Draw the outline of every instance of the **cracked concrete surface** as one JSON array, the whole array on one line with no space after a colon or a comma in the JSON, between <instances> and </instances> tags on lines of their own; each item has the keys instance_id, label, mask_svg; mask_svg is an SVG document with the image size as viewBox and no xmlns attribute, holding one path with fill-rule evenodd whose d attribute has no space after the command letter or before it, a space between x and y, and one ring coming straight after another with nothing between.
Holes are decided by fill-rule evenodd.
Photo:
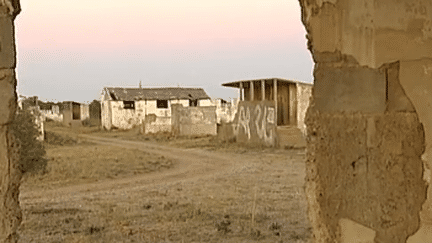
<instances>
[{"instance_id":1,"label":"cracked concrete surface","mask_svg":"<svg viewBox=\"0 0 432 243\"><path fill-rule=\"evenodd\" d=\"M353 242L354 238L360 242L432 242L432 190L430 186L432 161L432 115L431 111L432 97L432 0L332 0L300 0L303 22L307 31L308 45L315 62L313 100L307 114L308 136L308 154L306 182L310 219L313 225L316 242ZM362 232L352 239L353 232Z\"/></svg>"},{"instance_id":2,"label":"cracked concrete surface","mask_svg":"<svg viewBox=\"0 0 432 243\"><path fill-rule=\"evenodd\" d=\"M19 189L22 173L19 167L19 159L18 155L19 143L14 136L9 128L10 123L13 121L17 105L15 69L16 63L16 57L14 33L14 20L16 16L20 11L19 0L2 0L0 3L0 101L0 182L0 242L16 242L18 238L16 232L22 218L18 197L19 193Z\"/></svg>"}]
</instances>

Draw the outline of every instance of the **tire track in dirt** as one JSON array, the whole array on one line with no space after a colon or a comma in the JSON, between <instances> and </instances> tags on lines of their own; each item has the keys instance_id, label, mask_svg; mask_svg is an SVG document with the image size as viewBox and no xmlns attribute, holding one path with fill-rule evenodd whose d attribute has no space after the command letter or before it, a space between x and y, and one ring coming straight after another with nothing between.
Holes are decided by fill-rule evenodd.
<instances>
[{"instance_id":1,"label":"tire track in dirt","mask_svg":"<svg viewBox=\"0 0 432 243\"><path fill-rule=\"evenodd\" d=\"M142 151L163 156L172 160L174 165L172 168L162 171L125 178L105 180L97 182L77 185L67 186L59 188L45 190L29 191L23 190L20 194L20 200L22 205L28 205L44 203L60 203L81 201L85 198L94 197L104 198L111 197L116 197L116 194L136 191L148 187L160 184L165 186L176 183L180 181L190 181L209 176L214 174L237 170L242 167L242 163L236 163L236 161L243 160L245 155L237 155L233 154L225 155L220 152L206 151L198 149L187 149L177 148L153 144L149 142L128 141L112 138L104 138L86 135L80 135L79 137L88 141L104 145L123 147L126 149L138 149ZM254 159L251 155L248 160Z\"/></svg>"}]
</instances>

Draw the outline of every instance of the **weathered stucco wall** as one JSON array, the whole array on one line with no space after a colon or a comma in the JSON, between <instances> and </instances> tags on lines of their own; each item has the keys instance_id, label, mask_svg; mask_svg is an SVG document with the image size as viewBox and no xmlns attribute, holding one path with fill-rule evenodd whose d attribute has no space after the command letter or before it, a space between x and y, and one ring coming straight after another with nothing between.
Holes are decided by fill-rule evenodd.
<instances>
[{"instance_id":1,"label":"weathered stucco wall","mask_svg":"<svg viewBox=\"0 0 432 243\"><path fill-rule=\"evenodd\" d=\"M297 83L297 90L296 88L297 95L296 93L297 99L297 126L305 136L306 132L306 125L304 121L305 120L306 112L309 106L310 100L310 98L312 94L312 87L314 86L307 84Z\"/></svg>"},{"instance_id":2,"label":"weathered stucco wall","mask_svg":"<svg viewBox=\"0 0 432 243\"><path fill-rule=\"evenodd\" d=\"M223 103L222 104L221 99L217 99L212 101L212 105L217 107L216 108L216 115L217 123L219 124L224 123L228 123L233 121L235 117L238 107L237 108L238 102L238 100L232 100L231 102Z\"/></svg>"},{"instance_id":3,"label":"weathered stucco wall","mask_svg":"<svg viewBox=\"0 0 432 243\"><path fill-rule=\"evenodd\" d=\"M81 104L80 107L80 113L81 111L80 118L82 120L89 119L90 117L89 105L87 104Z\"/></svg>"},{"instance_id":4,"label":"weathered stucco wall","mask_svg":"<svg viewBox=\"0 0 432 243\"><path fill-rule=\"evenodd\" d=\"M63 106L62 114L63 118L63 124L66 126L71 126L71 123L73 119L73 113L71 103L65 103Z\"/></svg>"},{"instance_id":5,"label":"weathered stucco wall","mask_svg":"<svg viewBox=\"0 0 432 243\"><path fill-rule=\"evenodd\" d=\"M124 109L124 105L123 101L109 101L111 108L111 124L112 128L123 129L130 129L135 126L141 124L145 117L145 111L144 109L145 105L145 101L135 101L135 109Z\"/></svg>"},{"instance_id":6,"label":"weathered stucco wall","mask_svg":"<svg viewBox=\"0 0 432 243\"><path fill-rule=\"evenodd\" d=\"M180 104L184 106L184 107L188 107L189 105L189 100L173 100L169 101L169 106L175 104Z\"/></svg>"},{"instance_id":7,"label":"weathered stucco wall","mask_svg":"<svg viewBox=\"0 0 432 243\"><path fill-rule=\"evenodd\" d=\"M275 106L273 101L240 101L238 105L238 111L234 120L233 123L226 125L232 127L232 132L237 142L244 143L250 143L263 144L269 146L277 146L277 136L275 118Z\"/></svg>"},{"instance_id":8,"label":"weathered stucco wall","mask_svg":"<svg viewBox=\"0 0 432 243\"><path fill-rule=\"evenodd\" d=\"M323 0L300 0L303 22L307 30L308 45L315 62L313 97L312 104L307 113L308 152L306 182L306 190L309 206L309 214L316 242L432 242L432 194L430 182L432 134L431 130L432 76L432 1L424 0Z\"/></svg>"},{"instance_id":9,"label":"weathered stucco wall","mask_svg":"<svg viewBox=\"0 0 432 243\"><path fill-rule=\"evenodd\" d=\"M157 100L143 100L135 101L135 109L124 109L124 101L117 101L107 100L106 96L102 95L101 107L102 125L104 128L109 130L114 128L126 130L138 126L142 126L142 132L146 133L169 132L171 131L171 105L176 104L180 104L186 107L189 107L189 99L169 100L167 108L157 108ZM204 103L199 103L200 106L208 103L202 102ZM149 121L145 121L147 116Z\"/></svg>"},{"instance_id":10,"label":"weathered stucco wall","mask_svg":"<svg viewBox=\"0 0 432 243\"><path fill-rule=\"evenodd\" d=\"M0 2L0 182L0 242L16 242L18 238L16 231L22 219L22 215L18 199L20 182L22 175L18 154L19 144L15 137L10 129L10 124L13 120L16 112L17 103L15 69L16 65L16 59L14 25L14 20L16 16L20 11L20 5L18 0L8 0Z\"/></svg>"},{"instance_id":11,"label":"weathered stucco wall","mask_svg":"<svg viewBox=\"0 0 432 243\"><path fill-rule=\"evenodd\" d=\"M28 109L30 112L34 117L34 122L36 126L39 133L39 136L36 138L40 141L43 141L45 136L45 129L44 131L45 123L45 118L42 113L38 105L33 107L29 107Z\"/></svg>"},{"instance_id":12,"label":"weathered stucco wall","mask_svg":"<svg viewBox=\"0 0 432 243\"><path fill-rule=\"evenodd\" d=\"M149 114L145 117L144 124L144 125L142 133L146 134L151 133L167 132L171 132L172 130L171 116L157 116L154 114Z\"/></svg>"},{"instance_id":13,"label":"weathered stucco wall","mask_svg":"<svg viewBox=\"0 0 432 243\"><path fill-rule=\"evenodd\" d=\"M111 118L112 114L111 111L110 101L101 99L101 124L103 128L109 130L112 128Z\"/></svg>"},{"instance_id":14,"label":"weathered stucco wall","mask_svg":"<svg viewBox=\"0 0 432 243\"><path fill-rule=\"evenodd\" d=\"M49 119L54 121L61 122L63 121L63 116L60 112L59 107L58 105L54 105L51 110L40 110L41 113L45 121L47 120L45 119Z\"/></svg>"},{"instance_id":15,"label":"weathered stucco wall","mask_svg":"<svg viewBox=\"0 0 432 243\"><path fill-rule=\"evenodd\" d=\"M172 105L172 132L176 135L184 135L188 136L193 135L217 135L216 112L216 106L192 107L184 107L181 105Z\"/></svg>"},{"instance_id":16,"label":"weathered stucco wall","mask_svg":"<svg viewBox=\"0 0 432 243\"><path fill-rule=\"evenodd\" d=\"M200 99L202 100L198 100L198 106L213 106L212 101L209 99Z\"/></svg>"}]
</instances>

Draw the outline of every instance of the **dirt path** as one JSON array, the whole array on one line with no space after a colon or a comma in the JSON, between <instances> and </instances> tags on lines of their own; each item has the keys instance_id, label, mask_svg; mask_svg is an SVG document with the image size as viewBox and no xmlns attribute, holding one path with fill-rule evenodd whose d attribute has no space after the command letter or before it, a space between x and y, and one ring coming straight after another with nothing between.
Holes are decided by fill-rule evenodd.
<instances>
[{"instance_id":1,"label":"dirt path","mask_svg":"<svg viewBox=\"0 0 432 243\"><path fill-rule=\"evenodd\" d=\"M309 243L311 234L310 225L306 217L306 200L303 192L304 176L304 151L287 150L263 151L250 151L239 153L178 148L159 145L149 142L141 142L84 135L79 135L80 139L98 144L125 148L124 154L137 149L148 153L159 155L171 160L174 166L165 170L123 178L101 180L97 182L67 186L59 186L52 189L23 187L20 196L20 201L24 219L19 229L20 243L35 242L102 242L224 242L228 243L247 242L286 242Z\"/></svg>"},{"instance_id":2,"label":"dirt path","mask_svg":"<svg viewBox=\"0 0 432 243\"><path fill-rule=\"evenodd\" d=\"M182 181L191 181L210 176L214 174L242 169L245 165L236 162L242 160L259 160L259 157L233 154L226 155L219 152L207 151L196 149L185 149L169 147L146 142L127 141L119 139L109 138L104 138L86 135L80 135L80 138L96 143L106 145L123 147L126 149L138 149L143 151L160 155L173 160L174 167L165 171L119 179L106 180L87 184L68 186L49 190L37 191L30 191L22 190L20 196L21 205L39 204L44 202L57 203L68 202L68 203L80 201L84 198L93 197L106 197L115 196L117 192L121 191L123 193L140 190L144 187L153 186L160 184L165 186Z\"/></svg>"}]
</instances>

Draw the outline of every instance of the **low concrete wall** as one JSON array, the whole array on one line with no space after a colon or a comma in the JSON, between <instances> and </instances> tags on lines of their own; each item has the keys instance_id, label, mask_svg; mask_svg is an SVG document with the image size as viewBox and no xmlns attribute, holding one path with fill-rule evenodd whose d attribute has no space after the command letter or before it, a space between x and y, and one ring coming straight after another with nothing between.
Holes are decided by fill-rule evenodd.
<instances>
[{"instance_id":1,"label":"low concrete wall","mask_svg":"<svg viewBox=\"0 0 432 243\"><path fill-rule=\"evenodd\" d=\"M90 118L90 116L89 105L87 104L81 104L80 107L80 119L83 120Z\"/></svg>"},{"instance_id":2,"label":"low concrete wall","mask_svg":"<svg viewBox=\"0 0 432 243\"><path fill-rule=\"evenodd\" d=\"M225 103L224 103L219 99L212 101L212 105L216 106L216 112L217 124L226 123L232 122L234 119L237 111L237 107L238 101L233 101Z\"/></svg>"},{"instance_id":3,"label":"low concrete wall","mask_svg":"<svg viewBox=\"0 0 432 243\"><path fill-rule=\"evenodd\" d=\"M38 106L36 107L31 107L29 108L30 112L34 117L34 122L36 125L38 132L39 130L39 135L37 138L37 140L42 141L44 140L44 133L45 135L44 128L44 123L45 119Z\"/></svg>"},{"instance_id":4,"label":"low concrete wall","mask_svg":"<svg viewBox=\"0 0 432 243\"><path fill-rule=\"evenodd\" d=\"M177 135L217 135L216 111L216 106L196 107L184 107L181 105L172 105L172 132Z\"/></svg>"},{"instance_id":5,"label":"low concrete wall","mask_svg":"<svg viewBox=\"0 0 432 243\"><path fill-rule=\"evenodd\" d=\"M297 83L297 90L296 88L297 96L297 126L304 135L306 135L306 128L305 121L306 112L309 106L310 100L311 94L312 96L312 91L313 85L309 84Z\"/></svg>"},{"instance_id":6,"label":"low concrete wall","mask_svg":"<svg viewBox=\"0 0 432 243\"><path fill-rule=\"evenodd\" d=\"M42 110L40 111L42 115L44 118L44 120L49 119L54 120L52 121L63 122L63 115L58 112L59 113L56 113L51 110Z\"/></svg>"},{"instance_id":7,"label":"low concrete wall","mask_svg":"<svg viewBox=\"0 0 432 243\"><path fill-rule=\"evenodd\" d=\"M63 120L63 124L66 126L71 126L71 122L73 121L72 116L72 110L66 109L65 108L62 112Z\"/></svg>"},{"instance_id":8,"label":"low concrete wall","mask_svg":"<svg viewBox=\"0 0 432 243\"><path fill-rule=\"evenodd\" d=\"M171 117L163 117L157 116L154 114L147 114L145 118L141 133L144 134L152 133L167 132L171 132L172 128Z\"/></svg>"},{"instance_id":9,"label":"low concrete wall","mask_svg":"<svg viewBox=\"0 0 432 243\"><path fill-rule=\"evenodd\" d=\"M234 121L231 123L222 124L218 135L221 140L229 140L234 139L238 142L243 143L248 143L261 144L269 146L278 146L277 127L275 121L275 106L273 101L239 101L238 108Z\"/></svg>"}]
</instances>

